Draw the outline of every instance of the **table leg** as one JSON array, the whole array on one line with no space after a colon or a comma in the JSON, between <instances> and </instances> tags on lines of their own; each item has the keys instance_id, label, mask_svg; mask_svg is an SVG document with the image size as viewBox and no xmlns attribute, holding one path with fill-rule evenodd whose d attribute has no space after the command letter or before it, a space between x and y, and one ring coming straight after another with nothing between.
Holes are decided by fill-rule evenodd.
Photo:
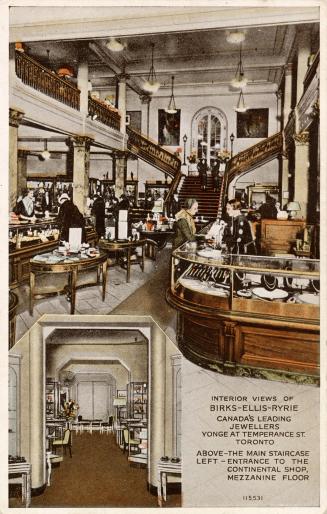
<instances>
[{"instance_id":1,"label":"table leg","mask_svg":"<svg viewBox=\"0 0 327 514\"><path fill-rule=\"evenodd\" d=\"M145 246L147 245L143 245L142 248L141 266L142 273L143 271L144 273L145 261Z\"/></svg>"},{"instance_id":2,"label":"table leg","mask_svg":"<svg viewBox=\"0 0 327 514\"><path fill-rule=\"evenodd\" d=\"M168 473L164 472L162 474L162 479L163 497L164 501L168 500L167 499L167 474Z\"/></svg>"},{"instance_id":3,"label":"table leg","mask_svg":"<svg viewBox=\"0 0 327 514\"><path fill-rule=\"evenodd\" d=\"M130 275L131 259L131 248L128 248L127 251L127 276L126 281L129 282L130 282Z\"/></svg>"},{"instance_id":4,"label":"table leg","mask_svg":"<svg viewBox=\"0 0 327 514\"><path fill-rule=\"evenodd\" d=\"M26 476L26 506L27 508L30 507L31 501L31 477L30 473L27 473Z\"/></svg>"},{"instance_id":5,"label":"table leg","mask_svg":"<svg viewBox=\"0 0 327 514\"><path fill-rule=\"evenodd\" d=\"M71 314L74 314L75 310L76 294L77 273L77 270L76 268L72 270L71 277Z\"/></svg>"},{"instance_id":6,"label":"table leg","mask_svg":"<svg viewBox=\"0 0 327 514\"><path fill-rule=\"evenodd\" d=\"M158 471L158 476L157 483L158 481L157 488L157 494L158 498L157 499L159 508L160 507L162 507L162 476L161 471Z\"/></svg>"},{"instance_id":7,"label":"table leg","mask_svg":"<svg viewBox=\"0 0 327 514\"><path fill-rule=\"evenodd\" d=\"M29 308L31 317L33 314L34 297L35 287L35 274L34 272L30 272L30 304Z\"/></svg>"},{"instance_id":8,"label":"table leg","mask_svg":"<svg viewBox=\"0 0 327 514\"><path fill-rule=\"evenodd\" d=\"M106 300L105 299L106 292L107 274L107 260L105 260L102 264L102 301Z\"/></svg>"}]
</instances>

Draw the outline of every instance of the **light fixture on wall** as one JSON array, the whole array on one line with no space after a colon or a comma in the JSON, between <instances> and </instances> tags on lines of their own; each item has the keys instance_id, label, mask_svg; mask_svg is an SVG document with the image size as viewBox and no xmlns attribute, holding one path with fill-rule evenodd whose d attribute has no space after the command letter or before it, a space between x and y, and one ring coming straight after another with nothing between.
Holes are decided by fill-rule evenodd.
<instances>
[{"instance_id":1,"label":"light fixture on wall","mask_svg":"<svg viewBox=\"0 0 327 514\"><path fill-rule=\"evenodd\" d=\"M51 156L50 152L48 150L47 145L47 141L45 138L44 143L44 151L39 154L43 161L44 160L49 160Z\"/></svg>"},{"instance_id":2,"label":"light fixture on wall","mask_svg":"<svg viewBox=\"0 0 327 514\"><path fill-rule=\"evenodd\" d=\"M166 113L173 114L177 112L177 110L174 95L174 76L172 76L171 94L168 106L165 110Z\"/></svg>"},{"instance_id":3,"label":"light fixture on wall","mask_svg":"<svg viewBox=\"0 0 327 514\"><path fill-rule=\"evenodd\" d=\"M122 51L125 47L126 46L114 37L110 37L108 42L106 44L107 48L112 51L114 52L118 52Z\"/></svg>"},{"instance_id":4,"label":"light fixture on wall","mask_svg":"<svg viewBox=\"0 0 327 514\"><path fill-rule=\"evenodd\" d=\"M242 113L247 111L247 106L246 108L243 92L241 88L241 90L238 98L238 102L236 107L234 107L234 110L237 112Z\"/></svg>"},{"instance_id":5,"label":"light fixture on wall","mask_svg":"<svg viewBox=\"0 0 327 514\"><path fill-rule=\"evenodd\" d=\"M239 59L234 78L231 81L231 86L236 89L239 89L245 87L248 81L248 80L244 75L244 71L242 59L242 44L240 44L240 48Z\"/></svg>"},{"instance_id":6,"label":"light fixture on wall","mask_svg":"<svg viewBox=\"0 0 327 514\"><path fill-rule=\"evenodd\" d=\"M230 135L231 151L231 157L233 157L233 144L235 139L235 135L233 133Z\"/></svg>"},{"instance_id":7,"label":"light fixture on wall","mask_svg":"<svg viewBox=\"0 0 327 514\"><path fill-rule=\"evenodd\" d=\"M151 64L148 77L146 81L143 85L143 89L148 92L153 93L157 92L160 86L160 84L158 80L157 79L154 67L154 43L152 43L151 46L152 50L151 51Z\"/></svg>"}]
</instances>

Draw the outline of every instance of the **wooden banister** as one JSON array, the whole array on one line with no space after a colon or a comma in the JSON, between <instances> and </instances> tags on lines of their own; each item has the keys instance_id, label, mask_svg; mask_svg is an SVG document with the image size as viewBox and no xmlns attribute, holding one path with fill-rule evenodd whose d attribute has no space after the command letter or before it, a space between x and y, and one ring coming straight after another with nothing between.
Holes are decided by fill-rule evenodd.
<instances>
[{"instance_id":1,"label":"wooden banister","mask_svg":"<svg viewBox=\"0 0 327 514\"><path fill-rule=\"evenodd\" d=\"M180 159L160 146L156 143L145 136L128 127L127 126L128 141L127 146L130 151L158 169L172 178L180 172L181 164Z\"/></svg>"},{"instance_id":2,"label":"wooden banister","mask_svg":"<svg viewBox=\"0 0 327 514\"><path fill-rule=\"evenodd\" d=\"M88 111L89 115L95 119L94 116L100 122L116 130L120 130L120 121L121 117L119 113L115 111L101 102L89 97L88 100Z\"/></svg>"}]
</instances>

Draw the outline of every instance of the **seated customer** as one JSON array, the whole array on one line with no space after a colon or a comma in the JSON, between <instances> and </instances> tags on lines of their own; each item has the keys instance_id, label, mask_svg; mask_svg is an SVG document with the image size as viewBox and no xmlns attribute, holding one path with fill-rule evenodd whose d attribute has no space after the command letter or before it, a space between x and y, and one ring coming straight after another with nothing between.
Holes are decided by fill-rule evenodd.
<instances>
[{"instance_id":1,"label":"seated customer","mask_svg":"<svg viewBox=\"0 0 327 514\"><path fill-rule=\"evenodd\" d=\"M188 241L194 241L195 239L196 227L193 218L198 211L198 201L194 198L187 198L185 201L184 208L177 213L175 217L175 222L174 226L175 232L173 243L173 248L176 248Z\"/></svg>"},{"instance_id":2,"label":"seated customer","mask_svg":"<svg viewBox=\"0 0 327 514\"><path fill-rule=\"evenodd\" d=\"M229 253L246 254L256 254L256 249L254 239L250 223L247 219L241 212L241 202L235 199L233 199L228 201L226 205L227 220L227 225L224 232L223 241L227 246Z\"/></svg>"}]
</instances>

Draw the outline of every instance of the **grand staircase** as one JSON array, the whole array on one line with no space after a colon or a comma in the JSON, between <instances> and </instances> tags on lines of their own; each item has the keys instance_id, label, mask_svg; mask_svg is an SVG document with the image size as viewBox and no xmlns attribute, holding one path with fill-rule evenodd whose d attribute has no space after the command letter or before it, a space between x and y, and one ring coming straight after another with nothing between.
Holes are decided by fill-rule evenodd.
<instances>
[{"instance_id":1,"label":"grand staircase","mask_svg":"<svg viewBox=\"0 0 327 514\"><path fill-rule=\"evenodd\" d=\"M186 176L178 195L181 204L182 206L186 198L196 198L199 205L198 215L202 216L207 219L216 218L218 210L219 204L220 193L214 191L211 176L207 176L207 186L205 190L201 189L200 177L196 176Z\"/></svg>"}]
</instances>

